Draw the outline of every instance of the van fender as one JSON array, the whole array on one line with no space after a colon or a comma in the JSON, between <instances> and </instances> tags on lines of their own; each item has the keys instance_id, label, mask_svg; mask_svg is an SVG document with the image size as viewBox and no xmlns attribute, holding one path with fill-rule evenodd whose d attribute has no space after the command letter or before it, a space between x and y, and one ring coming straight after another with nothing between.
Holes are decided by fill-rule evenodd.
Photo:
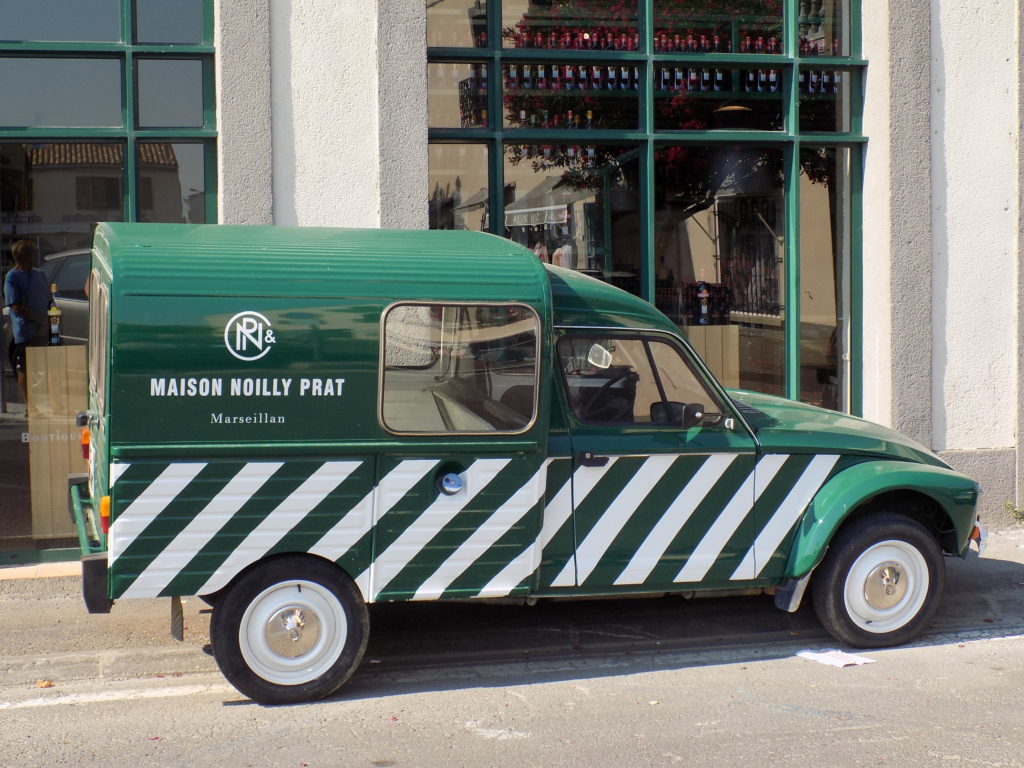
<instances>
[{"instance_id":1,"label":"van fender","mask_svg":"<svg viewBox=\"0 0 1024 768\"><path fill-rule=\"evenodd\" d=\"M962 554L967 547L976 516L975 510L979 487L968 478L946 467L897 461L867 461L852 466L834 476L821 487L798 522L780 589L785 590L789 580L803 581L805 587L807 577L821 561L834 535L841 525L853 512L881 494L896 491L908 491L927 497L943 511L955 533L956 554Z\"/></svg>"}]
</instances>

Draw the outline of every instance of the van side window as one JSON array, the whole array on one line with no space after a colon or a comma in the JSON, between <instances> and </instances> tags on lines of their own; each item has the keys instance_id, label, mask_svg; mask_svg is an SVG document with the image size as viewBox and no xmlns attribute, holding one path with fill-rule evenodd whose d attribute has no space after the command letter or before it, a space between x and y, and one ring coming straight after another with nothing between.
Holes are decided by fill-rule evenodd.
<instances>
[{"instance_id":1,"label":"van side window","mask_svg":"<svg viewBox=\"0 0 1024 768\"><path fill-rule=\"evenodd\" d=\"M539 319L533 310L523 305L398 304L386 311L383 322L381 422L389 432L426 434L520 432L528 428L535 418L536 404Z\"/></svg>"},{"instance_id":2,"label":"van side window","mask_svg":"<svg viewBox=\"0 0 1024 768\"><path fill-rule=\"evenodd\" d=\"M688 426L716 424L721 418L722 409L718 401L701 381L676 347L657 338L588 336L565 336L557 342L558 355L570 406L578 420L587 423L609 423L654 426ZM700 413L699 417L686 415Z\"/></svg>"}]
</instances>

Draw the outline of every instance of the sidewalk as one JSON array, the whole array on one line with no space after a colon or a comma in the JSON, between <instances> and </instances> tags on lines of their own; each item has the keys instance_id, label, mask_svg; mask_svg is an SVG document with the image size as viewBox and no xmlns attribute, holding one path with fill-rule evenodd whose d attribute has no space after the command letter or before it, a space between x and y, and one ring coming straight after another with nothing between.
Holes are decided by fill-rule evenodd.
<instances>
[{"instance_id":1,"label":"sidewalk","mask_svg":"<svg viewBox=\"0 0 1024 768\"><path fill-rule=\"evenodd\" d=\"M0 581L10 580L61 577L81 577L81 565L79 561L67 562L45 563L21 566L6 566L0 567Z\"/></svg>"}]
</instances>

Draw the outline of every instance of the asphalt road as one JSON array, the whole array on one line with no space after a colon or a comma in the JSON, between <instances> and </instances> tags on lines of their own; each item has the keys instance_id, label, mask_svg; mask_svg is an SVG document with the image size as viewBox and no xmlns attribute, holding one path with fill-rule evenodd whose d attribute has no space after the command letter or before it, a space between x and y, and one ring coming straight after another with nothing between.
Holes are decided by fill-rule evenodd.
<instances>
[{"instance_id":1,"label":"asphalt road","mask_svg":"<svg viewBox=\"0 0 1024 768\"><path fill-rule=\"evenodd\" d=\"M676 598L538 604L532 607L461 604L373 605L370 645L362 667L337 696L323 702L285 707L253 705L224 682L203 650L208 619L199 600L186 603L186 641L178 644L167 637L168 600L118 602L109 616L86 615L74 579L0 580L0 767L40 766L528 766L765 765L1024 766L1024 529L995 536L986 557L947 561L947 593L926 636L908 647L859 653L874 663L838 669L795 656L799 650L837 647L807 608L793 615L776 611L769 597L687 600Z\"/></svg>"}]
</instances>

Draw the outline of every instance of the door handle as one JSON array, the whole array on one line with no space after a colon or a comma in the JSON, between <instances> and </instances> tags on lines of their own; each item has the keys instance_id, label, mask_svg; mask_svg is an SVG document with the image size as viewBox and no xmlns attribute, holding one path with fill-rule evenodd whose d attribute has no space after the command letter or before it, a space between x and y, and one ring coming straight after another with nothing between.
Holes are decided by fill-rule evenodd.
<instances>
[{"instance_id":1,"label":"door handle","mask_svg":"<svg viewBox=\"0 0 1024 768\"><path fill-rule=\"evenodd\" d=\"M589 451L582 451L577 453L576 458L579 465L590 467L598 467L605 466L609 460L609 456L599 456Z\"/></svg>"}]
</instances>

